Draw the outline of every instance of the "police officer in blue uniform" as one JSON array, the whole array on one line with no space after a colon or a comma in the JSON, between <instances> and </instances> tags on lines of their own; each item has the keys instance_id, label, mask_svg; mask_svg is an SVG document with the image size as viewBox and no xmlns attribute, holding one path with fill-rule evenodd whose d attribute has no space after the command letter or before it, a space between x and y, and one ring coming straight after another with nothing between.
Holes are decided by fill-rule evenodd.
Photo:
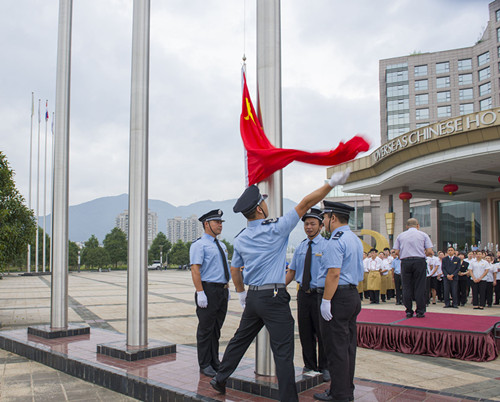
<instances>
[{"instance_id":1,"label":"police officer in blue uniform","mask_svg":"<svg viewBox=\"0 0 500 402\"><path fill-rule=\"evenodd\" d=\"M248 187L240 197L233 208L234 213L242 212L248 222L247 227L235 238L231 270L232 278L244 309L239 327L227 347L217 374L210 383L219 393L225 393L226 380L234 371L251 343L263 326L269 331L270 343L276 366L280 401L287 402L298 401L293 360L294 352L294 322L289 305L290 297L285 286L285 273L286 251L289 235L304 214L327 195L335 185L345 183L350 171L335 173L327 183L307 196L293 209L280 218L267 219L269 214L265 198L255 185ZM244 267L243 277L240 267ZM248 286L247 294L244 284Z\"/></svg>"},{"instance_id":2,"label":"police officer in blue uniform","mask_svg":"<svg viewBox=\"0 0 500 402\"><path fill-rule=\"evenodd\" d=\"M324 351L319 325L320 312L319 307L321 296L317 291L318 285L318 277L324 249L328 242L320 233L323 227L323 212L316 208L312 208L302 218L307 237L296 249L286 277L286 286L294 279L300 284L297 294L297 318L303 358L305 369L322 372L324 381L330 381L330 376Z\"/></svg>"},{"instance_id":3,"label":"police officer in blue uniform","mask_svg":"<svg viewBox=\"0 0 500 402\"><path fill-rule=\"evenodd\" d=\"M330 371L333 372L330 387L323 393L314 394L314 398L325 401L354 401L354 386L353 381L355 368L356 348L356 320L361 308L361 303L357 290L357 285L363 278L363 249L361 241L350 229L348 224L350 212L355 210L351 207L341 203L324 201L324 222L326 230L332 234L324 253L322 268L319 275L318 286L324 286L320 309L321 315L320 326Z\"/></svg>"},{"instance_id":4,"label":"police officer in blue uniform","mask_svg":"<svg viewBox=\"0 0 500 402\"><path fill-rule=\"evenodd\" d=\"M229 272L227 256L227 249L224 243L218 241L217 236L222 232L222 218L223 212L219 210L213 210L198 218L202 224L205 232L203 236L191 244L190 251L190 259L192 279L196 290L195 299L197 306L196 311L199 322L197 330L197 349L200 372L213 378L219 368L220 363L218 352L220 332L226 316L229 297Z\"/></svg>"}]
</instances>

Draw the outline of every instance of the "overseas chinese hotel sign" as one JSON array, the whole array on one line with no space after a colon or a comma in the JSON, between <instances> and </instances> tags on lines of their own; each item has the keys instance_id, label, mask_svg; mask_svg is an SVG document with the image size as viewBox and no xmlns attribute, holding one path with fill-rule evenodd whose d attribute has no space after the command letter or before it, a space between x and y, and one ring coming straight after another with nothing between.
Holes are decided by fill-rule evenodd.
<instances>
[{"instance_id":1,"label":"overseas chinese hotel sign","mask_svg":"<svg viewBox=\"0 0 500 402\"><path fill-rule=\"evenodd\" d=\"M466 131L490 127L500 125L500 108L491 110L475 113L444 121L420 128L395 138L380 147L372 154L373 162L378 162L395 153L416 145L443 137L462 133Z\"/></svg>"}]
</instances>

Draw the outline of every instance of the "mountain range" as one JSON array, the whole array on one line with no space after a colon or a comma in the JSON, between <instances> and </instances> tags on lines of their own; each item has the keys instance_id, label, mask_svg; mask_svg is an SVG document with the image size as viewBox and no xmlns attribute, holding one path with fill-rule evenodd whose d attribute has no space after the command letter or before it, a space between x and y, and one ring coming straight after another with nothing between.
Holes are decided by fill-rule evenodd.
<instances>
[{"instance_id":1,"label":"mountain range","mask_svg":"<svg viewBox=\"0 0 500 402\"><path fill-rule=\"evenodd\" d=\"M118 215L128 209L128 194L98 198L81 204L69 206L69 239L76 242L85 242L91 235L95 235L101 244L106 235L115 227L115 220ZM242 215L233 213L232 209L236 199L231 199L220 201L213 201L209 200L199 201L189 205L177 207L167 202L159 200L148 200L149 210L156 212L158 216L158 231L166 234L166 228L167 219L178 217L186 218L192 215L200 216L213 209L220 209L224 212L223 219L225 220L221 237L233 243L235 237L246 225L246 220ZM289 245L294 247L303 240L305 236L302 225L298 224L290 236ZM296 203L288 199L283 199L283 207L285 212L295 207ZM47 233L51 236L51 215L47 215ZM43 217L40 217L40 226Z\"/></svg>"}]
</instances>

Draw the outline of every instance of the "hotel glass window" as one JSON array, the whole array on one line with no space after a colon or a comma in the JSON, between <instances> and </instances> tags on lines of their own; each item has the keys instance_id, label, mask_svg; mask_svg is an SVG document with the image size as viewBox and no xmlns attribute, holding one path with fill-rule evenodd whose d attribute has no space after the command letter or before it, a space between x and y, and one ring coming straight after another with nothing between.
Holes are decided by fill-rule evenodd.
<instances>
[{"instance_id":1,"label":"hotel glass window","mask_svg":"<svg viewBox=\"0 0 500 402\"><path fill-rule=\"evenodd\" d=\"M449 102L451 99L451 92L449 91L445 91L441 92L438 92L437 95L437 102Z\"/></svg>"},{"instance_id":2,"label":"hotel glass window","mask_svg":"<svg viewBox=\"0 0 500 402\"><path fill-rule=\"evenodd\" d=\"M415 90L418 91L423 90L427 90L428 88L428 80L426 79L424 80L416 80L415 83Z\"/></svg>"},{"instance_id":3,"label":"hotel glass window","mask_svg":"<svg viewBox=\"0 0 500 402\"><path fill-rule=\"evenodd\" d=\"M400 71L387 73L386 78L387 83L392 83L397 82L408 81L408 70L403 70L405 71Z\"/></svg>"},{"instance_id":4,"label":"hotel glass window","mask_svg":"<svg viewBox=\"0 0 500 402\"><path fill-rule=\"evenodd\" d=\"M489 51L482 54L477 57L478 59L478 66L480 66L484 64L489 63L490 59Z\"/></svg>"},{"instance_id":5,"label":"hotel glass window","mask_svg":"<svg viewBox=\"0 0 500 402\"><path fill-rule=\"evenodd\" d=\"M479 95L482 96L491 93L491 82L488 82L479 86Z\"/></svg>"},{"instance_id":6,"label":"hotel glass window","mask_svg":"<svg viewBox=\"0 0 500 402\"><path fill-rule=\"evenodd\" d=\"M405 126L396 128L392 128L388 129L388 138L389 140L394 138L409 131L409 125L407 125Z\"/></svg>"},{"instance_id":7,"label":"hotel glass window","mask_svg":"<svg viewBox=\"0 0 500 402\"><path fill-rule=\"evenodd\" d=\"M498 10L497 10L495 14L496 14L496 22L499 22L500 20L500 9Z\"/></svg>"},{"instance_id":8,"label":"hotel glass window","mask_svg":"<svg viewBox=\"0 0 500 402\"><path fill-rule=\"evenodd\" d=\"M439 229L439 238L442 243L437 245L438 249L443 249L447 248L447 244L452 244L457 243L458 249L462 250L473 245L477 245L481 240L481 209L480 202L474 201L452 201L448 202L439 202L439 211L438 215L439 219L437 226Z\"/></svg>"},{"instance_id":9,"label":"hotel glass window","mask_svg":"<svg viewBox=\"0 0 500 402\"><path fill-rule=\"evenodd\" d=\"M436 87L439 88L445 88L450 86L450 77L448 76L446 77L440 77L436 79Z\"/></svg>"},{"instance_id":10,"label":"hotel glass window","mask_svg":"<svg viewBox=\"0 0 500 402\"><path fill-rule=\"evenodd\" d=\"M460 107L460 115L464 115L468 114L473 113L474 109L472 102L467 104L461 104Z\"/></svg>"},{"instance_id":11,"label":"hotel glass window","mask_svg":"<svg viewBox=\"0 0 500 402\"><path fill-rule=\"evenodd\" d=\"M458 60L458 69L459 71L468 70L472 69L472 59L461 59L463 60Z\"/></svg>"},{"instance_id":12,"label":"hotel glass window","mask_svg":"<svg viewBox=\"0 0 500 402\"><path fill-rule=\"evenodd\" d=\"M409 100L407 97L406 99L402 99L392 100L387 102L387 109L388 111L407 110L409 109Z\"/></svg>"},{"instance_id":13,"label":"hotel glass window","mask_svg":"<svg viewBox=\"0 0 500 402\"><path fill-rule=\"evenodd\" d=\"M401 63L390 65L387 66L386 69L387 70L401 68L408 67L408 65L405 61L405 63Z\"/></svg>"},{"instance_id":14,"label":"hotel glass window","mask_svg":"<svg viewBox=\"0 0 500 402\"><path fill-rule=\"evenodd\" d=\"M387 96L390 97L405 95L408 95L408 85L400 85L396 86L388 86L387 89Z\"/></svg>"},{"instance_id":15,"label":"hotel glass window","mask_svg":"<svg viewBox=\"0 0 500 402\"><path fill-rule=\"evenodd\" d=\"M429 109L427 108L423 109L416 109L416 118L417 120L428 119L429 117Z\"/></svg>"},{"instance_id":16,"label":"hotel glass window","mask_svg":"<svg viewBox=\"0 0 500 402\"><path fill-rule=\"evenodd\" d=\"M415 66L414 73L414 75L415 77L420 76L426 76L428 73L427 65L422 65L420 66Z\"/></svg>"},{"instance_id":17,"label":"hotel glass window","mask_svg":"<svg viewBox=\"0 0 500 402\"><path fill-rule=\"evenodd\" d=\"M425 105L429 103L429 98L428 94L420 94L415 96L415 104L416 106Z\"/></svg>"},{"instance_id":18,"label":"hotel glass window","mask_svg":"<svg viewBox=\"0 0 500 402\"><path fill-rule=\"evenodd\" d=\"M480 109L481 111L491 109L492 105L492 98L487 98L485 99L480 101Z\"/></svg>"},{"instance_id":19,"label":"hotel glass window","mask_svg":"<svg viewBox=\"0 0 500 402\"><path fill-rule=\"evenodd\" d=\"M500 28L497 28L497 41L500 42Z\"/></svg>"},{"instance_id":20,"label":"hotel glass window","mask_svg":"<svg viewBox=\"0 0 500 402\"><path fill-rule=\"evenodd\" d=\"M437 108L437 117L451 117L451 106L442 106Z\"/></svg>"},{"instance_id":21,"label":"hotel glass window","mask_svg":"<svg viewBox=\"0 0 500 402\"><path fill-rule=\"evenodd\" d=\"M467 88L465 89L460 89L459 92L459 99L462 100L468 100L473 98L473 89L471 88Z\"/></svg>"},{"instance_id":22,"label":"hotel glass window","mask_svg":"<svg viewBox=\"0 0 500 402\"><path fill-rule=\"evenodd\" d=\"M498 57L500 58L500 45L497 49L498 53Z\"/></svg>"},{"instance_id":23,"label":"hotel glass window","mask_svg":"<svg viewBox=\"0 0 500 402\"><path fill-rule=\"evenodd\" d=\"M450 71L449 66L449 62L443 62L439 63L436 63L436 74L440 74L449 72Z\"/></svg>"},{"instance_id":24,"label":"hotel glass window","mask_svg":"<svg viewBox=\"0 0 500 402\"><path fill-rule=\"evenodd\" d=\"M388 115L387 121L389 126L404 124L408 124L409 122L409 113L398 113L400 114L396 114Z\"/></svg>"},{"instance_id":25,"label":"hotel glass window","mask_svg":"<svg viewBox=\"0 0 500 402\"><path fill-rule=\"evenodd\" d=\"M479 80L479 81L490 78L491 74L490 67L486 67L488 68L483 69L478 72Z\"/></svg>"},{"instance_id":26,"label":"hotel glass window","mask_svg":"<svg viewBox=\"0 0 500 402\"><path fill-rule=\"evenodd\" d=\"M431 225L431 216L430 212L431 208L429 203L429 205L410 207L410 217L418 220L420 226L423 227L430 227Z\"/></svg>"},{"instance_id":27,"label":"hotel glass window","mask_svg":"<svg viewBox=\"0 0 500 402\"><path fill-rule=\"evenodd\" d=\"M429 125L429 122L424 122L420 123L416 123L416 127L417 129Z\"/></svg>"},{"instance_id":28,"label":"hotel glass window","mask_svg":"<svg viewBox=\"0 0 500 402\"><path fill-rule=\"evenodd\" d=\"M463 74L459 75L459 85L473 84L472 83L472 74L470 73L468 74Z\"/></svg>"}]
</instances>

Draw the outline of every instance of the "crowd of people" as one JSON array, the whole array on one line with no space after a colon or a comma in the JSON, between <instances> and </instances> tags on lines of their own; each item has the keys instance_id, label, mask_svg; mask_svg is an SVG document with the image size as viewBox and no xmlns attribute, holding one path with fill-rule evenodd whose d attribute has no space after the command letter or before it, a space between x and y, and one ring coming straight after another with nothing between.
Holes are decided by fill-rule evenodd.
<instances>
[{"instance_id":1,"label":"crowd of people","mask_svg":"<svg viewBox=\"0 0 500 402\"><path fill-rule=\"evenodd\" d=\"M500 304L500 250L495 253L487 250L459 251L451 246L444 252L440 250L425 258L426 264L426 305L444 303L444 308L456 308L465 306L468 302L472 303L474 309L482 309ZM373 248L363 255L364 275L363 281L359 283L358 289L361 299L369 300L370 304L384 303L388 300L395 299L395 305L402 305L403 290L401 272L401 261L396 254L396 250L387 248L382 251Z\"/></svg>"}]
</instances>

